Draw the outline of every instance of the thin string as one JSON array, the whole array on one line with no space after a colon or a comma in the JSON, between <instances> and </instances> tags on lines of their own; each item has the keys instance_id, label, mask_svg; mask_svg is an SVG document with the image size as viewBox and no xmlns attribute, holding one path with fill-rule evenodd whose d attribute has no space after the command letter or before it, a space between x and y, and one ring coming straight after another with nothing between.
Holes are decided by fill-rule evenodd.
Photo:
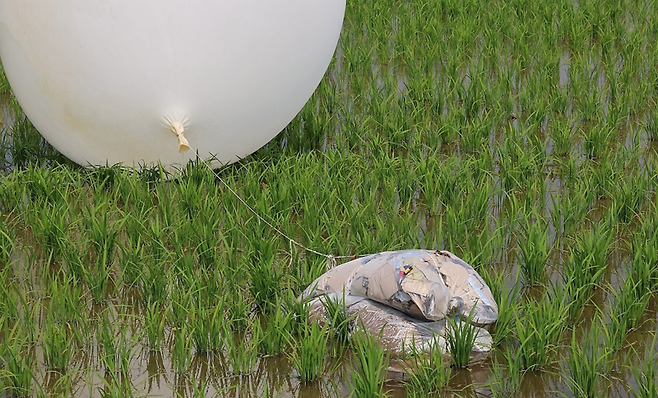
<instances>
[{"instance_id":1,"label":"thin string","mask_svg":"<svg viewBox=\"0 0 658 398\"><path fill-rule=\"evenodd\" d=\"M332 254L326 254L307 247L289 236L263 217L254 209L234 190L228 184L214 169L207 161L199 156L197 151L197 157L213 174L224 186L227 190L237 198L240 203L246 207L249 211L255 215L257 219L265 224L278 234L288 240L291 245L295 245L305 251L318 255L327 259L326 269L333 269L336 265L336 260L341 259L353 259L364 256L354 256L346 255L336 256Z\"/></svg>"}]
</instances>

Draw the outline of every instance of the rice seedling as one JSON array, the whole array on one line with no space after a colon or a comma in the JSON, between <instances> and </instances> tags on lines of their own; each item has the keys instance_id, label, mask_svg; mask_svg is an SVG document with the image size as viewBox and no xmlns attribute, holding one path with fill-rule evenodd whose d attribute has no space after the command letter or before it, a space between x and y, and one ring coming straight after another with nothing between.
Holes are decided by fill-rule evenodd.
<instances>
[{"instance_id":1,"label":"rice seedling","mask_svg":"<svg viewBox=\"0 0 658 398\"><path fill-rule=\"evenodd\" d=\"M245 332L236 332L231 322L224 323L223 334L223 344L231 371L232 375L248 375L253 373L258 361L258 351L260 336L251 336Z\"/></svg>"},{"instance_id":2,"label":"rice seedling","mask_svg":"<svg viewBox=\"0 0 658 398\"><path fill-rule=\"evenodd\" d=\"M612 211L616 219L623 223L628 223L637 215L646 198L647 187L648 183L645 178L635 178L631 177L623 178L615 188L612 194L611 213Z\"/></svg>"},{"instance_id":3,"label":"rice seedling","mask_svg":"<svg viewBox=\"0 0 658 398\"><path fill-rule=\"evenodd\" d=\"M633 254L630 275L638 285L636 289L651 294L655 294L658 290L658 270L655 266L658 262L658 250L656 244L656 239L652 233L637 233L632 240L632 246Z\"/></svg>"},{"instance_id":4,"label":"rice seedling","mask_svg":"<svg viewBox=\"0 0 658 398\"><path fill-rule=\"evenodd\" d=\"M519 357L514 357L510 350L506 350L503 355L507 369L503 369L504 365L497 360L495 360L491 369L491 375L489 379L488 385L494 398L498 398L514 396L519 392L523 378L524 372L520 369Z\"/></svg>"},{"instance_id":5,"label":"rice seedling","mask_svg":"<svg viewBox=\"0 0 658 398\"><path fill-rule=\"evenodd\" d=\"M90 267L84 269L84 278L92 298L95 303L101 303L105 300L108 287L109 286L112 273L112 268L110 264L102 262L97 262Z\"/></svg>"},{"instance_id":6,"label":"rice seedling","mask_svg":"<svg viewBox=\"0 0 658 398\"><path fill-rule=\"evenodd\" d=\"M614 305L610 307L609 322L606 326L606 344L614 351L621 349L629 331L637 328L650 299L650 293L641 289L642 281L637 281L632 276L627 276L620 288L619 292L612 290L612 296L614 296Z\"/></svg>"},{"instance_id":7,"label":"rice seedling","mask_svg":"<svg viewBox=\"0 0 658 398\"><path fill-rule=\"evenodd\" d=\"M596 198L599 199L608 198L615 194L617 182L618 166L609 158L598 159L597 163L591 171L591 181L592 189L596 194Z\"/></svg>"},{"instance_id":8,"label":"rice seedling","mask_svg":"<svg viewBox=\"0 0 658 398\"><path fill-rule=\"evenodd\" d=\"M51 205L54 207L65 202L65 196L62 188L67 186L65 177L71 174L63 167L44 168L34 164L32 164L24 170L23 178L24 176L25 191L24 193L33 204L42 206Z\"/></svg>"},{"instance_id":9,"label":"rice seedling","mask_svg":"<svg viewBox=\"0 0 658 398\"><path fill-rule=\"evenodd\" d=\"M124 218L109 212L105 203L92 204L83 207L83 218L92 248L97 260L100 264L107 265L112 263L117 244L117 242L121 227L124 222ZM119 217L117 220L111 219L115 216Z\"/></svg>"},{"instance_id":10,"label":"rice seedling","mask_svg":"<svg viewBox=\"0 0 658 398\"><path fill-rule=\"evenodd\" d=\"M140 279L142 261L145 256L144 244L141 237L141 234L137 234L135 239L129 239L127 244L119 245L121 270L120 279L123 284L127 286L133 286L137 285Z\"/></svg>"},{"instance_id":11,"label":"rice seedling","mask_svg":"<svg viewBox=\"0 0 658 398\"><path fill-rule=\"evenodd\" d=\"M85 317L86 307L87 303L84 296L82 287L74 276L69 277L65 273L61 281L57 280L50 281L47 292L50 298L50 315L53 316L55 322L57 322L74 326L77 322Z\"/></svg>"},{"instance_id":12,"label":"rice seedling","mask_svg":"<svg viewBox=\"0 0 658 398\"><path fill-rule=\"evenodd\" d=\"M64 237L62 256L63 262L66 266L65 270L67 277L71 278L77 282L75 283L83 282L88 283L88 275L86 253L81 247L85 245L85 238L80 236L79 241L73 240L71 236Z\"/></svg>"},{"instance_id":13,"label":"rice seedling","mask_svg":"<svg viewBox=\"0 0 658 398\"><path fill-rule=\"evenodd\" d=\"M478 328L472 322L475 307L473 307L467 318L462 321L457 315L455 318L448 316L446 320L445 340L452 359L452 365L459 369L468 367L470 361L470 357L478 335Z\"/></svg>"},{"instance_id":14,"label":"rice seedling","mask_svg":"<svg viewBox=\"0 0 658 398\"><path fill-rule=\"evenodd\" d=\"M426 347L420 348L413 341L411 345L411 351L403 366L409 378L405 383L408 397L423 397L442 396L443 391L450 379L451 369L449 365L445 362L442 349L438 338L434 338L428 343Z\"/></svg>"},{"instance_id":15,"label":"rice seedling","mask_svg":"<svg viewBox=\"0 0 658 398\"><path fill-rule=\"evenodd\" d=\"M13 234L10 229L5 223L3 217L0 217L0 266L5 267L11 264L13 248L14 248L14 241Z\"/></svg>"},{"instance_id":16,"label":"rice seedling","mask_svg":"<svg viewBox=\"0 0 658 398\"><path fill-rule=\"evenodd\" d=\"M199 242L195 249L200 264L206 269L211 269L219 263L219 257L218 248L220 245L220 238L218 234L220 218L212 216L207 218L207 222L202 223L196 230L200 232Z\"/></svg>"},{"instance_id":17,"label":"rice seedling","mask_svg":"<svg viewBox=\"0 0 658 398\"><path fill-rule=\"evenodd\" d=\"M26 286L16 285L13 292L15 298L9 300L9 314L13 316L17 321L17 325L20 325L20 331L22 335L30 346L37 342L38 328L38 324L42 303L41 297L34 297L32 289L27 284Z\"/></svg>"},{"instance_id":18,"label":"rice seedling","mask_svg":"<svg viewBox=\"0 0 658 398\"><path fill-rule=\"evenodd\" d=\"M182 385L183 388L182 391L178 390L174 391L176 395L176 397L181 398L189 397L194 398L206 398L208 393L209 387L208 380L198 380L192 376L187 381L186 385Z\"/></svg>"},{"instance_id":19,"label":"rice seedling","mask_svg":"<svg viewBox=\"0 0 658 398\"><path fill-rule=\"evenodd\" d=\"M4 390L18 397L30 397L36 376L34 371L36 363L34 354L30 349L30 341L23 335L18 323L14 327L6 331L7 335L3 336L3 343L0 347L0 357L2 357L3 365L0 369L0 380L4 380Z\"/></svg>"},{"instance_id":20,"label":"rice seedling","mask_svg":"<svg viewBox=\"0 0 658 398\"><path fill-rule=\"evenodd\" d=\"M28 169L31 167L36 168L53 161L59 161L64 162L64 157L51 146L38 132L20 109L17 101L13 101L14 115L13 125L11 127L11 142L6 151L13 167L17 169Z\"/></svg>"},{"instance_id":21,"label":"rice seedling","mask_svg":"<svg viewBox=\"0 0 658 398\"><path fill-rule=\"evenodd\" d=\"M531 300L523 304L516 314L515 323L516 338L518 342L517 355L520 370L534 370L549 365L554 360L558 344L566 328L569 308L561 292L554 288L552 294L559 298L552 298L546 292L540 301Z\"/></svg>"},{"instance_id":22,"label":"rice seedling","mask_svg":"<svg viewBox=\"0 0 658 398\"><path fill-rule=\"evenodd\" d=\"M345 291L343 291L342 296L339 300L334 297L325 296L321 298L321 301L326 313L329 324L332 330L332 336L341 346L345 346L348 342L352 331L353 331L355 316L349 316L345 302Z\"/></svg>"},{"instance_id":23,"label":"rice seedling","mask_svg":"<svg viewBox=\"0 0 658 398\"><path fill-rule=\"evenodd\" d=\"M147 255L147 261L145 261L140 276L139 286L145 303L156 303L163 307L169 297L169 278L166 265L169 260L169 252L164 251L158 243L154 243L156 250L149 250L152 256L150 259Z\"/></svg>"},{"instance_id":24,"label":"rice seedling","mask_svg":"<svg viewBox=\"0 0 658 398\"><path fill-rule=\"evenodd\" d=\"M283 354L293 340L292 331L292 321L294 314L285 310L283 306L278 305L272 314L266 318L266 325L263 329L260 322L254 322L254 328L261 329L254 334L260 335L259 345L259 349L262 354L273 356Z\"/></svg>"},{"instance_id":25,"label":"rice seedling","mask_svg":"<svg viewBox=\"0 0 658 398\"><path fill-rule=\"evenodd\" d=\"M567 157L571 150L573 141L573 132L572 127L575 122L571 120L566 120L558 119L557 124L555 127L549 130L550 137L553 145L552 149L554 154L559 157Z\"/></svg>"},{"instance_id":26,"label":"rice seedling","mask_svg":"<svg viewBox=\"0 0 658 398\"><path fill-rule=\"evenodd\" d=\"M538 157L530 152L525 150L519 141L518 132L512 131L509 135L505 137L505 140L498 149L497 159L498 158L499 173L503 186L506 191L511 192L517 189L527 188L530 184L535 174L540 166Z\"/></svg>"},{"instance_id":27,"label":"rice seedling","mask_svg":"<svg viewBox=\"0 0 658 398\"><path fill-rule=\"evenodd\" d=\"M250 292L255 302L257 308L262 311L266 310L275 303L276 294L280 289L282 276L281 272L282 266L275 263L275 255L274 250L276 237L265 239L260 238L253 241L254 251L252 255L243 257L244 261L248 262L244 266L248 272L250 283Z\"/></svg>"},{"instance_id":28,"label":"rice seedling","mask_svg":"<svg viewBox=\"0 0 658 398\"><path fill-rule=\"evenodd\" d=\"M64 324L57 321L52 313L50 313L42 326L41 339L41 344L44 354L44 358L46 365L49 370L54 370L62 373L68 369L73 356L74 347L68 331L70 325Z\"/></svg>"},{"instance_id":29,"label":"rice seedling","mask_svg":"<svg viewBox=\"0 0 658 398\"><path fill-rule=\"evenodd\" d=\"M222 315L223 311L223 302L222 305L218 305L214 308L210 307L205 307L200 304L191 310L188 316L193 342L196 352L201 353L206 353L221 348L221 340L223 319Z\"/></svg>"},{"instance_id":30,"label":"rice seedling","mask_svg":"<svg viewBox=\"0 0 658 398\"><path fill-rule=\"evenodd\" d=\"M356 363L352 369L351 374L351 380L352 396L364 398L386 397L383 384L385 380L389 362L389 354L379 342L375 336L371 336L366 330L358 330L352 339L352 347ZM380 337L383 332L383 328L380 332Z\"/></svg>"},{"instance_id":31,"label":"rice seedling","mask_svg":"<svg viewBox=\"0 0 658 398\"><path fill-rule=\"evenodd\" d=\"M230 322L235 331L243 331L247 328L248 322L251 316L251 312L253 303L247 298L244 292L240 290L231 291L231 297L226 299L225 309L227 310L228 316L228 322Z\"/></svg>"},{"instance_id":32,"label":"rice seedling","mask_svg":"<svg viewBox=\"0 0 658 398\"><path fill-rule=\"evenodd\" d=\"M567 363L567 384L573 396L584 397L600 397L606 390L607 384L606 375L608 368L610 358L611 350L608 346L604 344L601 328L602 320L596 319L591 326L583 341L579 341L575 334L575 331L572 332L568 362Z\"/></svg>"},{"instance_id":33,"label":"rice seedling","mask_svg":"<svg viewBox=\"0 0 658 398\"><path fill-rule=\"evenodd\" d=\"M37 388L36 395L38 398L52 396L74 396L78 395L82 388L77 388L76 384L80 379L79 372L72 371L65 374L62 374L50 372L46 375L42 383Z\"/></svg>"},{"instance_id":34,"label":"rice seedling","mask_svg":"<svg viewBox=\"0 0 658 398\"><path fill-rule=\"evenodd\" d=\"M518 274L512 289L506 290L504 284L504 274L500 273L495 277L486 279L484 275L488 275L488 273L483 273L483 277L491 289L495 300L498 305L498 317L491 334L493 339L493 345L498 346L502 344L511 337L515 326L515 318L516 314L515 309L518 304L519 296L519 283Z\"/></svg>"},{"instance_id":35,"label":"rice seedling","mask_svg":"<svg viewBox=\"0 0 658 398\"><path fill-rule=\"evenodd\" d=\"M36 211L31 215L32 220L30 222L34 234L40 242L44 251L44 257L57 260L61 255L69 222L67 218L68 209L70 205L65 202L61 203L51 204L46 203L43 208Z\"/></svg>"},{"instance_id":36,"label":"rice seedling","mask_svg":"<svg viewBox=\"0 0 658 398\"><path fill-rule=\"evenodd\" d=\"M322 328L315 322L302 329L301 335L299 336L293 351L290 355L290 359L298 373L302 382L307 383L317 380L321 375L325 369L327 359L326 354L327 345L329 336L326 325Z\"/></svg>"},{"instance_id":37,"label":"rice seedling","mask_svg":"<svg viewBox=\"0 0 658 398\"><path fill-rule=\"evenodd\" d=\"M302 334L308 326L310 322L310 309L309 300L298 300L296 294L291 290L285 291L282 299L284 304L283 305L285 312L291 314L291 321L290 326L293 333Z\"/></svg>"},{"instance_id":38,"label":"rice seedling","mask_svg":"<svg viewBox=\"0 0 658 398\"><path fill-rule=\"evenodd\" d=\"M570 250L570 255L569 260L563 265L563 276L565 280L570 286L573 292L584 296L587 301L592 289L598 286L603 277L606 270L608 254L612 244L613 234L613 229L607 221L594 226L576 237L575 244Z\"/></svg>"},{"instance_id":39,"label":"rice seedling","mask_svg":"<svg viewBox=\"0 0 658 398\"><path fill-rule=\"evenodd\" d=\"M189 371L192 361L193 354L191 345L190 332L188 326L184 324L174 332L174 340L171 355L171 360L174 373L178 375L186 374Z\"/></svg>"},{"instance_id":40,"label":"rice seedling","mask_svg":"<svg viewBox=\"0 0 658 398\"><path fill-rule=\"evenodd\" d=\"M460 136L460 148L467 153L473 153L479 150L486 144L488 143L491 127L491 120L484 120L472 119L468 121L466 126L462 128L459 134Z\"/></svg>"},{"instance_id":41,"label":"rice seedling","mask_svg":"<svg viewBox=\"0 0 658 398\"><path fill-rule=\"evenodd\" d=\"M548 242L547 232L548 226L545 220L537 214L533 216L525 217L525 224L522 231L522 236L517 241L521 253L517 255L520 263L521 273L526 284L530 286L539 284L546 278L546 268L548 261L550 249Z\"/></svg>"},{"instance_id":42,"label":"rice seedling","mask_svg":"<svg viewBox=\"0 0 658 398\"><path fill-rule=\"evenodd\" d=\"M129 379L114 373L109 373L102 379L103 385L98 387L97 391L101 398L125 398L142 397L142 394L138 394L134 387ZM92 397L93 391L89 393ZM91 383L90 386L94 386Z\"/></svg>"},{"instance_id":43,"label":"rice seedling","mask_svg":"<svg viewBox=\"0 0 658 398\"><path fill-rule=\"evenodd\" d=\"M551 220L556 232L561 235L565 235L573 232L582 221L587 213L588 207L587 200L581 191L572 193L564 193L560 196L553 194L550 197L550 210Z\"/></svg>"},{"instance_id":44,"label":"rice seedling","mask_svg":"<svg viewBox=\"0 0 658 398\"><path fill-rule=\"evenodd\" d=\"M7 287L11 285L12 278L8 275L11 268L8 267L4 268L0 268L0 319L3 323L0 323L4 330L4 322L9 323L14 324L20 319L19 304L19 300L12 290Z\"/></svg>"},{"instance_id":45,"label":"rice seedling","mask_svg":"<svg viewBox=\"0 0 658 398\"><path fill-rule=\"evenodd\" d=\"M113 321L115 320L110 320L109 315L106 314L101 317L99 328L97 331L97 340L102 350L101 358L100 361L104 367L107 373L116 373L118 369L117 366L117 345L115 337L115 331Z\"/></svg>"},{"instance_id":46,"label":"rice seedling","mask_svg":"<svg viewBox=\"0 0 658 398\"><path fill-rule=\"evenodd\" d=\"M655 365L658 361L658 354L656 350L656 338L654 334L651 345L645 351L643 364L640 366L632 366L631 371L636 385L631 387L631 392L635 398L646 398L658 396L658 370Z\"/></svg>"},{"instance_id":47,"label":"rice seedling","mask_svg":"<svg viewBox=\"0 0 658 398\"><path fill-rule=\"evenodd\" d=\"M598 124L591 127L584 132L584 148L586 156L587 156L593 159L597 159L603 157L606 152L610 150L610 142L616 132L616 130L610 126ZM594 113L593 109L596 105L591 104L592 96L587 96L589 97L587 114L591 115Z\"/></svg>"},{"instance_id":48,"label":"rice seedling","mask_svg":"<svg viewBox=\"0 0 658 398\"><path fill-rule=\"evenodd\" d=\"M129 329L124 322L119 333L119 339L116 346L116 354L118 366L118 371L121 376L126 379L131 379L132 362L137 355L137 343L134 337L129 334Z\"/></svg>"},{"instance_id":49,"label":"rice seedling","mask_svg":"<svg viewBox=\"0 0 658 398\"><path fill-rule=\"evenodd\" d=\"M188 323L188 317L193 310L194 302L193 294L196 293L192 290L188 290L183 286L177 285L179 286L173 286L171 293L171 303L168 308L167 315L168 323L175 328L179 328Z\"/></svg>"},{"instance_id":50,"label":"rice seedling","mask_svg":"<svg viewBox=\"0 0 658 398\"><path fill-rule=\"evenodd\" d=\"M646 116L645 125L645 130L648 136L650 141L658 141L658 112L655 111L655 107L652 107L653 111L652 111Z\"/></svg>"},{"instance_id":51,"label":"rice seedling","mask_svg":"<svg viewBox=\"0 0 658 398\"><path fill-rule=\"evenodd\" d=\"M165 322L166 318L164 311L158 303L147 302L145 310L144 328L149 350L154 351L158 351L161 349L164 342L165 334Z\"/></svg>"},{"instance_id":52,"label":"rice seedling","mask_svg":"<svg viewBox=\"0 0 658 398\"><path fill-rule=\"evenodd\" d=\"M120 179L121 174L126 172L121 164L109 165L107 162L105 166L94 166L88 171L86 175L91 185L107 192L111 191L117 184Z\"/></svg>"}]
</instances>

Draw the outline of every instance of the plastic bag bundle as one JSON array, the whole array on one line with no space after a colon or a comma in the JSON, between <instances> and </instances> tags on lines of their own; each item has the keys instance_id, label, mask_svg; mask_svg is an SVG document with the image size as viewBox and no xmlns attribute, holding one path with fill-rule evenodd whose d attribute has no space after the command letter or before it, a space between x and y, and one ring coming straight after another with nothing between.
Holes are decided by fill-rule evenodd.
<instances>
[{"instance_id":1,"label":"plastic bag bundle","mask_svg":"<svg viewBox=\"0 0 658 398\"><path fill-rule=\"evenodd\" d=\"M473 312L472 321L479 325L491 324L497 320L498 308L488 286L472 267L455 255L447 251L406 250L379 253L345 263L325 273L305 290L301 297L311 298L327 294L342 292L347 296L366 298L398 310L403 313L419 319L428 320L440 320L453 313L465 319Z\"/></svg>"},{"instance_id":2,"label":"plastic bag bundle","mask_svg":"<svg viewBox=\"0 0 658 398\"><path fill-rule=\"evenodd\" d=\"M302 293L299 300L310 300L311 320L323 323L327 321L323 299L343 303L349 316L355 317L357 326L365 328L371 335L379 336L381 344L395 355L403 353L414 344L419 350L426 350L433 339L437 337L444 354L448 351L444 335L449 324L446 320L447 316L457 316L457 323L470 317L475 325L488 325L497 320L498 308L489 288L473 268L455 255L447 251L406 250L379 253L345 263L327 272L317 279ZM477 337L473 351L476 355L490 350L493 340L486 329L476 327Z\"/></svg>"}]
</instances>

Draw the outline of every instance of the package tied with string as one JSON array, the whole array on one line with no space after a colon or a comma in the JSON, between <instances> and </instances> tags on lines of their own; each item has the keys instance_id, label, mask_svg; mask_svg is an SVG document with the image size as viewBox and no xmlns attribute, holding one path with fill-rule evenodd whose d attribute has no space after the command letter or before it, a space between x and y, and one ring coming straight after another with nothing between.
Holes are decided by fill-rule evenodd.
<instances>
[{"instance_id":1,"label":"package tied with string","mask_svg":"<svg viewBox=\"0 0 658 398\"><path fill-rule=\"evenodd\" d=\"M451 315L463 320L470 318L473 325L482 326L494 323L497 318L498 308L489 288L479 275L472 267L455 255L447 251L406 250L379 253L345 263L330 270L314 281L301 295L301 300L310 300L312 317L316 320L323 321L325 316L322 300L344 300L348 313L356 318L358 323L375 336L383 326L382 343L394 353L402 352L413 340L418 345L427 345L428 340L445 332L445 318ZM477 351L487 351L491 341L490 333L479 327Z\"/></svg>"}]
</instances>

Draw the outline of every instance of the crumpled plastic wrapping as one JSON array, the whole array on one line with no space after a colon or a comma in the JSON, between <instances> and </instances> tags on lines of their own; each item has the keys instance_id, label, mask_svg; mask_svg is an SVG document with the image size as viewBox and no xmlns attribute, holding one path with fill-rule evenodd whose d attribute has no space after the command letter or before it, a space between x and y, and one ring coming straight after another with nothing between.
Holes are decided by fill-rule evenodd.
<instances>
[{"instance_id":1,"label":"crumpled plastic wrapping","mask_svg":"<svg viewBox=\"0 0 658 398\"><path fill-rule=\"evenodd\" d=\"M375 336L384 328L380 338L383 345L394 354L401 354L413 344L420 349L425 349L433 338L438 338L440 347L447 353L447 347L444 337L447 325L446 316L456 316L460 319L467 319L472 310L472 322L477 325L493 324L497 320L498 308L488 286L472 267L455 255L447 251L407 250L384 252L347 262L323 274L302 293L300 299L310 300L312 320L326 322L322 297L336 301L344 300L348 315L356 317L359 325ZM474 353L490 351L492 341L490 334L484 328L478 328Z\"/></svg>"},{"instance_id":2,"label":"crumpled plastic wrapping","mask_svg":"<svg viewBox=\"0 0 658 398\"><path fill-rule=\"evenodd\" d=\"M354 260L333 268L314 281L302 294L302 298L309 299L327 294L342 292L346 295L367 298L396 309L413 317L426 320L439 320L452 313L466 319L473 309L473 322L479 325L493 324L497 320L498 307L489 288L479 275L471 266L449 251L405 250L384 252Z\"/></svg>"}]
</instances>

